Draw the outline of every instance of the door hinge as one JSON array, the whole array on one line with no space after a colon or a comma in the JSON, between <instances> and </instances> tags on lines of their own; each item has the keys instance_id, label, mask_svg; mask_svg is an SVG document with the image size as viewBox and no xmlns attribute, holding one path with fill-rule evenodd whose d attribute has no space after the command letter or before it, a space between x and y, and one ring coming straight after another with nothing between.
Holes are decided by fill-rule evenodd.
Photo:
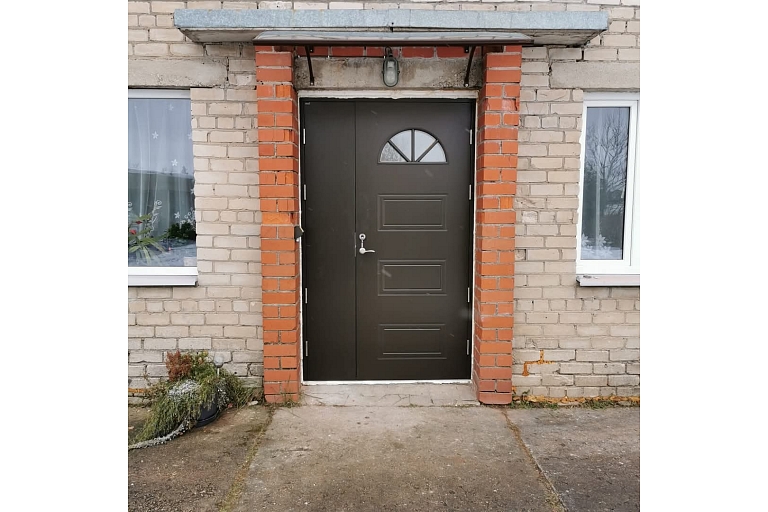
<instances>
[{"instance_id":1,"label":"door hinge","mask_svg":"<svg viewBox=\"0 0 768 512\"><path fill-rule=\"evenodd\" d=\"M306 338L304 343L305 345L305 357L309 356L308 355L308 341Z\"/></svg>"},{"instance_id":2,"label":"door hinge","mask_svg":"<svg viewBox=\"0 0 768 512\"><path fill-rule=\"evenodd\" d=\"M303 198L306 202L307 197L306 188L306 184L304 184L303 187Z\"/></svg>"},{"instance_id":3,"label":"door hinge","mask_svg":"<svg viewBox=\"0 0 768 512\"><path fill-rule=\"evenodd\" d=\"M306 129L304 128L302 128L302 143L305 144L306 142Z\"/></svg>"},{"instance_id":4,"label":"door hinge","mask_svg":"<svg viewBox=\"0 0 768 512\"><path fill-rule=\"evenodd\" d=\"M473 142L473 131L471 128L469 131L469 142L471 146Z\"/></svg>"},{"instance_id":5,"label":"door hinge","mask_svg":"<svg viewBox=\"0 0 768 512\"><path fill-rule=\"evenodd\" d=\"M304 297L304 303L307 304L308 302L308 290L309 289L305 288Z\"/></svg>"},{"instance_id":6,"label":"door hinge","mask_svg":"<svg viewBox=\"0 0 768 512\"><path fill-rule=\"evenodd\" d=\"M468 338L467 343L467 355L470 355L470 341Z\"/></svg>"}]
</instances>

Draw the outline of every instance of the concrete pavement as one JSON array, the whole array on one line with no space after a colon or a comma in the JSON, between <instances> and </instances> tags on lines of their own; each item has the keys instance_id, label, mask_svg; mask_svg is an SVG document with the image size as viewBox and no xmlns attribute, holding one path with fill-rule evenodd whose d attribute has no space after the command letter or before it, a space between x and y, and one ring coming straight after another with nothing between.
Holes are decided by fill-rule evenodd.
<instances>
[{"instance_id":1,"label":"concrete pavement","mask_svg":"<svg viewBox=\"0 0 768 512\"><path fill-rule=\"evenodd\" d=\"M518 409L478 406L467 386L454 384L432 385L305 386L302 406L276 408L270 424L266 415L254 416L253 407L231 412L204 429L196 429L164 446L129 453L129 474L136 499L132 504L129 492L129 510L144 510L145 505L164 501L135 493L138 488L174 495L175 510L280 511L420 511L443 510L466 511L568 511L639 510L639 407L613 407L599 410L579 407ZM196 474L195 488L188 491L191 506L183 506L185 493L173 486L185 482L178 458L195 461L194 451L207 450L205 460L218 465ZM236 449L218 432L240 432ZM215 490L215 496L200 497L200 489Z\"/></svg>"}]
</instances>

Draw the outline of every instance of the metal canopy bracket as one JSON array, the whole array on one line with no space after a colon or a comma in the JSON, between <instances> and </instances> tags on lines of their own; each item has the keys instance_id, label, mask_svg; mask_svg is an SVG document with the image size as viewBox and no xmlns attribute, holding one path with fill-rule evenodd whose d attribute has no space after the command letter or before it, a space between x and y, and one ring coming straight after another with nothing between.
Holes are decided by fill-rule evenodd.
<instances>
[{"instance_id":1,"label":"metal canopy bracket","mask_svg":"<svg viewBox=\"0 0 768 512\"><path fill-rule=\"evenodd\" d=\"M310 54L312 50L312 47L311 47L307 45L304 46L307 59L310 82L310 85L314 85L315 82L314 77L312 65L311 58Z\"/></svg>"},{"instance_id":2,"label":"metal canopy bracket","mask_svg":"<svg viewBox=\"0 0 768 512\"><path fill-rule=\"evenodd\" d=\"M464 87L469 87L469 79L474 52L475 50L475 46L471 46L469 51L469 55L467 67L464 79Z\"/></svg>"}]
</instances>

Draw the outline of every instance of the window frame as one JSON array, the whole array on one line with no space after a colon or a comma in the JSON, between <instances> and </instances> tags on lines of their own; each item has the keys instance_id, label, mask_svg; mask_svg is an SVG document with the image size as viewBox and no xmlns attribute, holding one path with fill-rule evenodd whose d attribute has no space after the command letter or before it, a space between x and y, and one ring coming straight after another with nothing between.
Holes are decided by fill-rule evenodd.
<instances>
[{"instance_id":1,"label":"window frame","mask_svg":"<svg viewBox=\"0 0 768 512\"><path fill-rule=\"evenodd\" d=\"M640 265L640 233L639 188L640 171L639 148L639 118L640 96L639 92L626 93L586 92L584 94L580 141L581 148L580 157L579 192L576 256L577 279L582 286L605 286L610 284L633 286L639 285ZM623 260L581 260L581 245L583 212L587 119L587 111L589 107L630 107L628 152L627 157L627 178L626 182L623 256ZM634 275L638 279L630 279ZM617 276L616 280L610 277Z\"/></svg>"},{"instance_id":2,"label":"window frame","mask_svg":"<svg viewBox=\"0 0 768 512\"><path fill-rule=\"evenodd\" d=\"M128 286L193 286L197 284L198 272L198 267L135 267L127 266ZM128 99L184 99L191 100L190 89L136 89L128 88Z\"/></svg>"}]
</instances>

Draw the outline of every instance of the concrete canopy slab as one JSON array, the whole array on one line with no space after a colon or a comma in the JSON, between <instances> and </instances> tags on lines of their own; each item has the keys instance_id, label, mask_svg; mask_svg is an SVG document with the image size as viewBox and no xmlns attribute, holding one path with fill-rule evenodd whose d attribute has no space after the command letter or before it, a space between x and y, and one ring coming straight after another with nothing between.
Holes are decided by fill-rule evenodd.
<instances>
[{"instance_id":1,"label":"concrete canopy slab","mask_svg":"<svg viewBox=\"0 0 768 512\"><path fill-rule=\"evenodd\" d=\"M273 10L213 10L179 9L174 12L174 25L195 42L252 42L266 31L318 32L359 31L387 34L402 32L480 32L519 33L531 38L531 44L581 45L608 28L608 15L604 12L589 12L567 11L558 12L432 11L388 9L376 10L295 10L291 9ZM332 39L329 44L340 44L338 40Z\"/></svg>"}]
</instances>

